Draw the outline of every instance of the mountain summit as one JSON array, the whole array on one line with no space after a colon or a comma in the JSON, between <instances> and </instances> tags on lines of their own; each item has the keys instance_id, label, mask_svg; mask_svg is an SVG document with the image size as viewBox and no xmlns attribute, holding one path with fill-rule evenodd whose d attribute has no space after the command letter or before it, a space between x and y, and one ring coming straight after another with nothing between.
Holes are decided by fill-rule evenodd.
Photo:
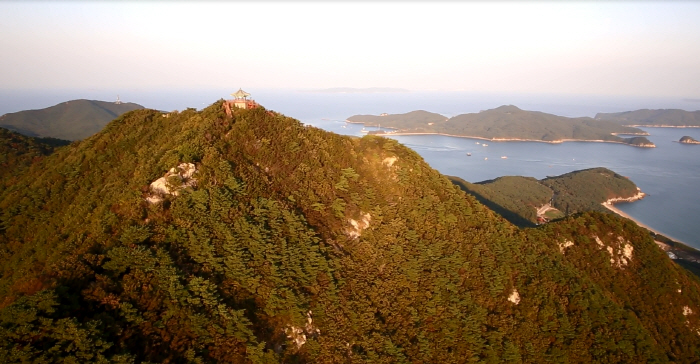
<instances>
[{"instance_id":1,"label":"mountain summit","mask_svg":"<svg viewBox=\"0 0 700 364\"><path fill-rule=\"evenodd\" d=\"M127 112L90 137L59 149L22 170L0 195L0 358L5 362L53 361L128 362L446 362L692 362L700 356L700 283L658 249L646 231L627 220L599 213L584 213L535 229L521 230L476 201L424 162L417 153L390 139L375 136L349 137L326 132L261 107L252 110L234 109L229 117L220 101L199 112L194 109L169 113L146 109Z\"/></svg>"}]
</instances>

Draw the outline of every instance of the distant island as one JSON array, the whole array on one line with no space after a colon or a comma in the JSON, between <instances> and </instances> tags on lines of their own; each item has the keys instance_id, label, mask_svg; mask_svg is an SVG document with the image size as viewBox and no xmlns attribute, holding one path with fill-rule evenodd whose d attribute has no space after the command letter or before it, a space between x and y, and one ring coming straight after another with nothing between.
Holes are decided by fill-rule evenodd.
<instances>
[{"instance_id":1,"label":"distant island","mask_svg":"<svg viewBox=\"0 0 700 364\"><path fill-rule=\"evenodd\" d=\"M654 110L648 109L639 109L641 110L613 113L597 113L594 119L604 121L610 121L622 125L637 127L700 127L700 111L687 111L679 109L658 109Z\"/></svg>"},{"instance_id":2,"label":"distant island","mask_svg":"<svg viewBox=\"0 0 700 364\"><path fill-rule=\"evenodd\" d=\"M419 110L403 114L361 115L355 115L346 119L350 123L361 123L368 126L378 126L394 129L389 133L398 135L417 134L436 134L484 139L492 141L535 141L553 143L569 141L614 142L640 147L656 147L653 143L643 136L649 134L641 129L624 126L608 121L597 120L587 117L571 118L540 112L522 110L512 105L505 105L500 107L475 113L462 114L449 118L440 114ZM618 135L636 135L637 137L624 138Z\"/></svg>"},{"instance_id":3,"label":"distant island","mask_svg":"<svg viewBox=\"0 0 700 364\"><path fill-rule=\"evenodd\" d=\"M401 92L399 93L412 92L407 89L397 88L379 87L361 88L339 87L336 88L317 89L305 91L307 92L330 93L392 93Z\"/></svg>"},{"instance_id":4,"label":"distant island","mask_svg":"<svg viewBox=\"0 0 700 364\"><path fill-rule=\"evenodd\" d=\"M11 113L0 116L0 127L31 137L48 137L72 141L84 139L100 131L108 123L126 112L145 108L140 104L124 102L111 102L81 99L64 102L47 108L35 110L28 110Z\"/></svg>"},{"instance_id":5,"label":"distant island","mask_svg":"<svg viewBox=\"0 0 700 364\"><path fill-rule=\"evenodd\" d=\"M697 140L689 136L684 136L680 138L679 143L688 144L700 144L700 141Z\"/></svg>"}]
</instances>

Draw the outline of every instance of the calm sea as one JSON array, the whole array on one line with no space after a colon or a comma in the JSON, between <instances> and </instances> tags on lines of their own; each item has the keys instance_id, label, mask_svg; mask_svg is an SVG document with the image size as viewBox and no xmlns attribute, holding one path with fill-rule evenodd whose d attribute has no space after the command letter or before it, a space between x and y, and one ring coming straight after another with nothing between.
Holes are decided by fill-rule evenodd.
<instances>
[{"instance_id":1,"label":"calm sea","mask_svg":"<svg viewBox=\"0 0 700 364\"><path fill-rule=\"evenodd\" d=\"M686 134L700 141L700 128L644 128L652 135L648 137L658 148L637 148L620 144L576 142L553 144L533 142L488 142L485 148L481 140L441 136L391 136L401 143L415 150L432 166L444 174L458 176L472 183L507 175L519 175L540 178L592 167L605 167L630 178L649 196L643 200L616 206L641 222L670 237L700 249L700 145L684 145L676 142ZM598 112L615 112L642 109L676 108L688 110L700 109L697 100L556 95L480 94L461 92L351 93L320 93L289 90L253 90L247 90L262 105L308 124L341 134L361 136L363 126L343 122L347 117L358 114L403 113L420 109L451 116L493 108L506 104L515 105L525 110L535 110L569 117L593 116ZM119 94L122 101L136 102L147 107L163 110L181 110L188 107L200 109L221 98L228 98L233 89L209 89L205 90L169 90L165 91L127 90L0 91L0 114L28 109L44 108L60 102L78 98L112 100Z\"/></svg>"}]
</instances>

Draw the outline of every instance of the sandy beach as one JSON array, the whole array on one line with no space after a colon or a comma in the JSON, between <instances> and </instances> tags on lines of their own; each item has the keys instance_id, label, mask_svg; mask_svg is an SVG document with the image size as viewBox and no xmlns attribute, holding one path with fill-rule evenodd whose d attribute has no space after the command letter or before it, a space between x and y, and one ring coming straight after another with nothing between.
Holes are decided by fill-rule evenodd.
<instances>
[{"instance_id":1,"label":"sandy beach","mask_svg":"<svg viewBox=\"0 0 700 364\"><path fill-rule=\"evenodd\" d=\"M622 211L618 209L612 204L606 203L602 203L602 205L611 211L623 217L633 221L639 226L644 228L657 234L663 235L666 236L666 235L658 231L653 229L646 225L636 220L627 214ZM672 239L677 241L679 241L676 239ZM680 242L684 244L686 243Z\"/></svg>"}]
</instances>

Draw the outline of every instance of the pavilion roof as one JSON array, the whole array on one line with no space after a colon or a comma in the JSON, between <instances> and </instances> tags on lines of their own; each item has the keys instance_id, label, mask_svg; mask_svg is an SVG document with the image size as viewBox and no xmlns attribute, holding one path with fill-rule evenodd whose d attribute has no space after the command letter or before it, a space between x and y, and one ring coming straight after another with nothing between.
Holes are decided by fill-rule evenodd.
<instances>
[{"instance_id":1,"label":"pavilion roof","mask_svg":"<svg viewBox=\"0 0 700 364\"><path fill-rule=\"evenodd\" d=\"M230 94L233 96L237 99L244 99L249 96L251 95L241 89L240 88L237 92Z\"/></svg>"}]
</instances>

